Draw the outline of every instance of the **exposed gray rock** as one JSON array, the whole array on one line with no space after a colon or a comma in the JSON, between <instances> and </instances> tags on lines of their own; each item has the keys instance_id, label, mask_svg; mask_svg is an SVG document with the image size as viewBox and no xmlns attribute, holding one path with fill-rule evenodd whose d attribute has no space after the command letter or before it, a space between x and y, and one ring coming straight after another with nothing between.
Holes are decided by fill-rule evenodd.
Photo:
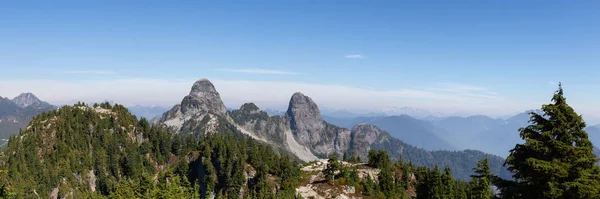
<instances>
[{"instance_id":1,"label":"exposed gray rock","mask_svg":"<svg viewBox=\"0 0 600 199\"><path fill-rule=\"evenodd\" d=\"M290 100L288 109L286 115L287 118L289 118L292 129L296 139L301 145L305 145L312 146L317 143L324 141L323 138L325 131L325 123L322 118L318 107L311 98L301 93L297 92L298 93L294 93Z\"/></svg>"},{"instance_id":2,"label":"exposed gray rock","mask_svg":"<svg viewBox=\"0 0 600 199\"><path fill-rule=\"evenodd\" d=\"M34 94L30 93L23 93L18 96L12 99L13 102L19 106L23 108L25 107L39 103L41 103L41 99L40 101Z\"/></svg>"},{"instance_id":3,"label":"exposed gray rock","mask_svg":"<svg viewBox=\"0 0 600 199\"><path fill-rule=\"evenodd\" d=\"M59 188L58 187L54 187L56 188L53 188L49 196L49 198L54 199L58 199Z\"/></svg>"},{"instance_id":4,"label":"exposed gray rock","mask_svg":"<svg viewBox=\"0 0 600 199\"><path fill-rule=\"evenodd\" d=\"M189 95L185 96L180 104L176 105L170 110L162 115L162 116L156 123L165 125L178 132L187 131L183 127L187 126L189 131L196 129L201 125L206 125L209 121L211 125L216 126L215 121L218 121L218 117L228 118L228 112L213 84L208 79L202 79L195 82L191 89ZM205 120L206 117L209 120Z\"/></svg>"},{"instance_id":5,"label":"exposed gray rock","mask_svg":"<svg viewBox=\"0 0 600 199\"><path fill-rule=\"evenodd\" d=\"M267 140L273 141L273 143L277 144L285 142L285 132L290 130L289 124L286 119L280 116L270 116L265 112L261 110L253 103L246 103L240 107L240 109L231 111L230 115L235 123L241 128Z\"/></svg>"},{"instance_id":6,"label":"exposed gray rock","mask_svg":"<svg viewBox=\"0 0 600 199\"><path fill-rule=\"evenodd\" d=\"M298 92L293 94L290 100L288 109L285 116L289 122L295 138L301 145L309 147L316 156L326 157L331 154L335 154L341 156L348 150L351 136L348 130L327 123L323 120L318 107L310 97Z\"/></svg>"},{"instance_id":7,"label":"exposed gray rock","mask_svg":"<svg viewBox=\"0 0 600 199\"><path fill-rule=\"evenodd\" d=\"M209 80L205 79L202 79L195 82L188 96L183 99L181 105L181 111L183 114L187 114L191 112L195 113L197 111L209 111L213 113L221 116L225 116L227 114L227 110L213 84Z\"/></svg>"},{"instance_id":8,"label":"exposed gray rock","mask_svg":"<svg viewBox=\"0 0 600 199\"><path fill-rule=\"evenodd\" d=\"M209 133L219 133L224 130L247 135L253 138L271 145L274 149L287 154L292 154L304 161L310 161L319 158L324 158L331 154L341 157L345 152L349 155L356 153L364 161L368 161L368 153L371 149L387 151L390 158L395 161L401 157L407 161L411 161L416 165L422 165L431 166L435 165L444 166L449 163L448 156L460 156L459 160L466 161L469 166L465 167L469 169L475 166L477 160L486 156L482 153L438 151L431 152L407 144L375 126L367 124L360 124L355 126L350 130L327 123L323 120L317 105L311 98L300 93L294 93L290 100L288 110L284 116L270 116L253 103L246 103L237 110L227 111L214 87L208 80L202 79L195 83L189 95L185 97L180 105L176 105L169 111L165 113L157 123L172 127L178 132L198 134ZM461 171L463 162L459 163L448 165L453 171ZM468 179L468 172L463 176L456 176L462 179ZM491 158L492 162L497 159Z\"/></svg>"},{"instance_id":9,"label":"exposed gray rock","mask_svg":"<svg viewBox=\"0 0 600 199\"><path fill-rule=\"evenodd\" d=\"M240 109L232 111L230 115L232 116L234 122L242 129L247 132L251 132L258 137L266 141L277 148L281 148L290 152L295 155L300 159L304 161L309 161L317 159L308 147L299 144L295 139L292 133L289 122L285 117L279 116L270 116L265 112L261 110L253 103L245 103Z\"/></svg>"},{"instance_id":10,"label":"exposed gray rock","mask_svg":"<svg viewBox=\"0 0 600 199\"><path fill-rule=\"evenodd\" d=\"M359 124L352 128L352 136L351 140L352 152L357 154L363 160L367 160L368 151L371 149L371 145L379 140L382 140L382 136L385 136L386 133L381 130L374 125L366 124Z\"/></svg>"}]
</instances>

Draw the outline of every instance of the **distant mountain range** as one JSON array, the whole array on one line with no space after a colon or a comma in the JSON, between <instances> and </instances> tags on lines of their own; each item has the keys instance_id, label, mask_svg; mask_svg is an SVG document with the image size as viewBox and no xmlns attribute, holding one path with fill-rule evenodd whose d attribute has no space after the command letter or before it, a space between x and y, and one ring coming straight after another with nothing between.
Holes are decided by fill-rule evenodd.
<instances>
[{"instance_id":1,"label":"distant mountain range","mask_svg":"<svg viewBox=\"0 0 600 199\"><path fill-rule=\"evenodd\" d=\"M57 108L52 105L37 98L34 94L30 93L23 93L18 96L12 99L0 97L0 139L5 139L14 134L18 133L20 129L25 127L29 123L33 116L44 112L50 110Z\"/></svg>"},{"instance_id":2,"label":"distant mountain range","mask_svg":"<svg viewBox=\"0 0 600 199\"><path fill-rule=\"evenodd\" d=\"M150 121L151 120L160 116L169 109L169 108L158 106L148 106L137 105L133 106L127 107L128 109L131 113L139 118L143 117Z\"/></svg>"},{"instance_id":3,"label":"distant mountain range","mask_svg":"<svg viewBox=\"0 0 600 199\"><path fill-rule=\"evenodd\" d=\"M588 134L588 137L596 147L600 146L600 125L596 125L594 126L590 126L585 129Z\"/></svg>"},{"instance_id":4,"label":"distant mountain range","mask_svg":"<svg viewBox=\"0 0 600 199\"><path fill-rule=\"evenodd\" d=\"M393 136L407 142L409 144L430 150L462 150L469 149L480 150L484 152L504 157L508 156L510 149L514 148L515 144L522 143L518 129L529 125L530 112L542 113L540 110L529 110L504 119L496 119L486 116L480 115L465 117L458 117L458 116L417 119L407 115L395 116L387 116L344 118L327 116L322 117L330 123L344 127L349 127L357 124L364 123L372 124L377 126L388 132ZM591 141L596 145L600 145L600 124L586 128Z\"/></svg>"},{"instance_id":5,"label":"distant mountain range","mask_svg":"<svg viewBox=\"0 0 600 199\"><path fill-rule=\"evenodd\" d=\"M457 150L458 148L454 146L447 141L441 138L437 133L441 130L427 121L416 119L407 115L401 115L397 116L384 116L368 117L346 118L336 118L328 116L324 116L325 120L335 125L351 129L354 126L360 124L369 124L374 125L389 133L393 137L397 138L405 142L414 146L428 150Z\"/></svg>"}]
</instances>

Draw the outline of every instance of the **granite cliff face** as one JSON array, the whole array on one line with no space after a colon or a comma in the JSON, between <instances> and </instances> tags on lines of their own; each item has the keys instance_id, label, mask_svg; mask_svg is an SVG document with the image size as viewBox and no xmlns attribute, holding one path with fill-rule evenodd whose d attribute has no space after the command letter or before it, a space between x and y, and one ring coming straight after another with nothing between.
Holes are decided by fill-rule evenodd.
<instances>
[{"instance_id":1,"label":"granite cliff face","mask_svg":"<svg viewBox=\"0 0 600 199\"><path fill-rule=\"evenodd\" d=\"M298 92L293 94L290 100L288 109L285 116L289 123L295 138L299 144L309 147L313 153L319 156L324 157L330 154L343 155L348 148L348 145L350 141L350 131L327 123L323 120L318 107L311 98L301 93Z\"/></svg>"},{"instance_id":2,"label":"granite cliff face","mask_svg":"<svg viewBox=\"0 0 600 199\"><path fill-rule=\"evenodd\" d=\"M412 161L416 165L449 165L446 152L430 152L407 144L375 126L367 124L358 124L350 130L333 125L324 121L317 105L310 97L298 92L291 96L287 112L282 116L270 116L253 103L246 103L236 110L228 111L221 100L220 96L211 82L204 78L194 83L190 92L181 102L163 115L155 124L166 126L180 133L189 133L197 135L227 131L247 135L253 138L269 144L281 152L291 154L304 161L310 161L320 158L326 158L329 154L334 154L340 157L346 154L358 154L362 160L366 161L370 149L383 150L388 151L390 157L394 160L401 158ZM447 152L465 157L467 164L475 166L478 159L485 157L483 153L471 154L463 152ZM450 165L452 170L461 170L456 166ZM461 177L468 178L468 174ZM462 160L459 164L465 164Z\"/></svg>"},{"instance_id":3,"label":"granite cliff face","mask_svg":"<svg viewBox=\"0 0 600 199\"><path fill-rule=\"evenodd\" d=\"M213 84L209 80L205 79L202 79L196 82L195 82L188 96L183 99L181 105L181 110L183 114L193 113L198 110L203 111L207 111L220 116L227 116L227 110Z\"/></svg>"},{"instance_id":4,"label":"granite cliff face","mask_svg":"<svg viewBox=\"0 0 600 199\"><path fill-rule=\"evenodd\" d=\"M286 114L286 118L288 118L295 137L300 144L307 145L312 145L320 141L324 137L323 133L325 130L326 125L322 118L319 110L317 105L313 102L311 98L304 95L304 94L298 92L294 93L290 100L288 109Z\"/></svg>"}]
</instances>

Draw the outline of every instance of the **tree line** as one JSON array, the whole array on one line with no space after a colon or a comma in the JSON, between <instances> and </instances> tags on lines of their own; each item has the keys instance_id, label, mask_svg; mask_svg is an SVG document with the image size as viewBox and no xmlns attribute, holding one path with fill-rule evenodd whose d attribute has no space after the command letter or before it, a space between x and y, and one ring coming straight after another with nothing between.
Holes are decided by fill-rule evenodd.
<instances>
[{"instance_id":1,"label":"tree line","mask_svg":"<svg viewBox=\"0 0 600 199\"><path fill-rule=\"evenodd\" d=\"M150 125L145 118L139 120L121 105L99 104L90 107L82 103L37 115L27 128L11 138L6 147L0 151L0 170L0 193L0 198L37 198L54 194L60 197L89 198L300 198L295 191L306 174L301 172L298 160L278 150L243 135L230 126L219 126L219 133L199 136L174 134L159 126ZM513 179L504 179L492 174L487 157L478 162L469 181L455 180L449 168L415 166L410 162L398 161L392 162L386 151L370 150L366 164L344 164L335 156L331 156L323 173L328 184L354 186L361 195L372 198L485 199L491 198L514 199L537 198L543 199L590 198L600 198L600 168L596 164L598 158L592 153L593 146L584 130L585 122L566 102L562 88L560 84L550 103L542 106L542 114L531 113L530 125L518 130L524 144L516 144L504 163L513 175ZM358 171L362 166L377 169L378 175L361 178ZM362 162L358 156L344 156L342 160L352 163ZM96 109L111 110L106 113Z\"/></svg>"}]
</instances>

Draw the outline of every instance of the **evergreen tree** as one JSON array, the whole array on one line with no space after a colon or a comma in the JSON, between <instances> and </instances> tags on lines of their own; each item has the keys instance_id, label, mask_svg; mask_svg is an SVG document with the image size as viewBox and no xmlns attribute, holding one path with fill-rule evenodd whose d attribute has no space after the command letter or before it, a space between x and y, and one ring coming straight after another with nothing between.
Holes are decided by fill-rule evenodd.
<instances>
[{"instance_id":1,"label":"evergreen tree","mask_svg":"<svg viewBox=\"0 0 600 199\"><path fill-rule=\"evenodd\" d=\"M213 194L217 181L217 173L215 168L211 162L209 158L202 157L202 162L204 169L204 177L201 181L204 187L204 191L203 195L207 197Z\"/></svg>"},{"instance_id":2,"label":"evergreen tree","mask_svg":"<svg viewBox=\"0 0 600 199\"><path fill-rule=\"evenodd\" d=\"M109 197L111 199L124 199L135 198L134 188L135 189L133 182L129 180L125 180L127 181L121 183L117 186L115 191L110 194Z\"/></svg>"},{"instance_id":3,"label":"evergreen tree","mask_svg":"<svg viewBox=\"0 0 600 199\"><path fill-rule=\"evenodd\" d=\"M443 186L442 181L441 174L437 165L435 165L435 167L430 171L428 181L429 186L428 195L430 199L442 199L443 197L443 192L442 188Z\"/></svg>"},{"instance_id":4,"label":"evergreen tree","mask_svg":"<svg viewBox=\"0 0 600 199\"><path fill-rule=\"evenodd\" d=\"M472 170L477 174L472 175L472 181L470 194L472 199L488 199L492 198L491 183L492 185L491 178L492 174L490 168L487 157L484 159L477 162L477 167Z\"/></svg>"},{"instance_id":5,"label":"evergreen tree","mask_svg":"<svg viewBox=\"0 0 600 199\"><path fill-rule=\"evenodd\" d=\"M451 174L449 166L444 168L444 172L442 175L442 184L443 198L448 199L455 199L454 190L456 187L454 185L454 181Z\"/></svg>"},{"instance_id":6,"label":"evergreen tree","mask_svg":"<svg viewBox=\"0 0 600 199\"><path fill-rule=\"evenodd\" d=\"M341 160L345 161L348 161L348 158L347 153L346 151L343 155L343 159Z\"/></svg>"},{"instance_id":7,"label":"evergreen tree","mask_svg":"<svg viewBox=\"0 0 600 199\"><path fill-rule=\"evenodd\" d=\"M335 177L336 173L340 170L341 166L340 162L338 161L337 156L333 155L330 155L326 169L323 172L326 179L327 180L331 183L332 183L335 181Z\"/></svg>"},{"instance_id":8,"label":"evergreen tree","mask_svg":"<svg viewBox=\"0 0 600 199\"><path fill-rule=\"evenodd\" d=\"M392 198L397 194L394 189L395 187L394 176L392 172L391 168L388 164L388 166L384 166L381 170L378 177L380 191L388 198Z\"/></svg>"},{"instance_id":9,"label":"evergreen tree","mask_svg":"<svg viewBox=\"0 0 600 199\"><path fill-rule=\"evenodd\" d=\"M368 196L372 196L376 194L376 185L372 178L369 176L367 176L365 180L364 179L362 184L363 188L363 194Z\"/></svg>"},{"instance_id":10,"label":"evergreen tree","mask_svg":"<svg viewBox=\"0 0 600 199\"><path fill-rule=\"evenodd\" d=\"M428 199L429 197L428 193L429 194L428 190L430 189L429 184L429 175L428 171L426 167L418 167L416 170L417 184L417 188L416 190L418 199Z\"/></svg>"},{"instance_id":11,"label":"evergreen tree","mask_svg":"<svg viewBox=\"0 0 600 199\"><path fill-rule=\"evenodd\" d=\"M542 106L543 114L531 113L530 125L524 128L519 129L521 138L525 140L525 144L517 144L508 157L505 163L510 171L514 171L515 183L498 183L505 192L503 196L515 198L600 198L600 170L595 164L598 159L593 153L593 147L586 132L583 130L586 126L581 117L566 102L561 84L554 95L551 103Z\"/></svg>"},{"instance_id":12,"label":"evergreen tree","mask_svg":"<svg viewBox=\"0 0 600 199\"><path fill-rule=\"evenodd\" d=\"M349 174L348 180L349 184L353 186L357 186L359 184L360 180L359 172L358 172L357 168L352 168L352 169Z\"/></svg>"},{"instance_id":13,"label":"evergreen tree","mask_svg":"<svg viewBox=\"0 0 600 199\"><path fill-rule=\"evenodd\" d=\"M244 172L243 163L239 160L238 160L234 162L234 163L232 171L233 173L231 178L226 181L228 182L226 186L227 188L227 194L229 199L235 199L239 198L239 193L241 189L245 179L243 173Z\"/></svg>"},{"instance_id":14,"label":"evergreen tree","mask_svg":"<svg viewBox=\"0 0 600 199\"><path fill-rule=\"evenodd\" d=\"M368 165L375 168L383 168L391 164L391 162L387 153L387 151L383 150L376 151L376 150L371 149L368 154Z\"/></svg>"}]
</instances>

